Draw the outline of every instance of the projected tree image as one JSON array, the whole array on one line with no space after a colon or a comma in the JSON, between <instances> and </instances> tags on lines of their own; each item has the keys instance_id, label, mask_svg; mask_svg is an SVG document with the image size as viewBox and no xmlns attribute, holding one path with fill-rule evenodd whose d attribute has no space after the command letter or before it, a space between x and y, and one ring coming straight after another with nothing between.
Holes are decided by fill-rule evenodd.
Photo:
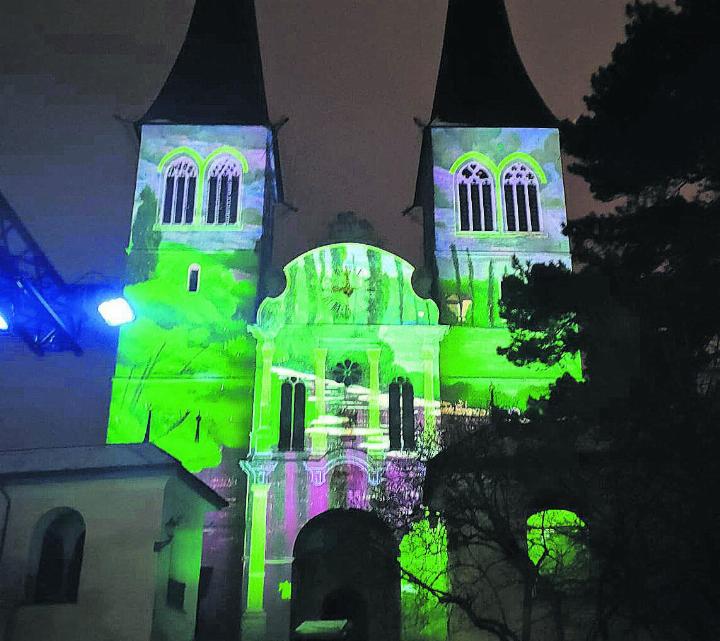
<instances>
[{"instance_id":1,"label":"projected tree image","mask_svg":"<svg viewBox=\"0 0 720 641\"><path fill-rule=\"evenodd\" d=\"M138 315L137 322L121 331L108 431L108 442L142 441L150 415L150 439L195 471L219 464L223 445L237 448L247 444L252 406L247 399L251 394L255 344L245 329L254 316L260 265L255 248L262 234L262 214L267 196L266 187L268 131L259 127L204 127L151 125L143 126L132 233L130 239L126 295Z\"/></svg>"},{"instance_id":2,"label":"projected tree image","mask_svg":"<svg viewBox=\"0 0 720 641\"><path fill-rule=\"evenodd\" d=\"M557 130L436 128L432 135L435 187L433 260L437 269L431 296L417 293L412 264L387 251L364 243L344 242L317 247L293 259L284 267L285 285L279 295L259 300L268 254L275 181L269 131L260 127L148 125L143 128L126 292L138 320L121 331L108 430L108 442L137 442L146 438L176 457L190 470L210 476L246 495L244 517L238 513L233 538L243 548L244 634L249 638L287 638L291 609L298 606L293 578L293 547L302 528L314 518L333 510L374 510L379 489L387 489L404 500L404 528L391 527L398 544L382 558L399 557L399 565L381 575L402 577L398 608L402 621L386 625L388 641L402 628L405 638L445 638L448 615L435 594L418 587L448 588L447 534L443 524L429 524L422 496L426 460L438 452L441 421L464 412L481 416L491 403L507 408L523 408L530 396L539 396L564 371L579 376L579 361L570 357L550 368L515 366L497 353L511 338L499 311L503 276L510 272L514 254L522 262L569 261L567 241L560 233L565 218ZM306 587L301 591L304 615L322 615L322 598L313 606Z\"/></svg>"},{"instance_id":3,"label":"projected tree image","mask_svg":"<svg viewBox=\"0 0 720 641\"><path fill-rule=\"evenodd\" d=\"M493 386L493 401L503 407L523 408L529 396L541 396L550 384L566 370L579 377L579 361L569 358L558 368L527 367L520 370L497 353L497 348L509 344L510 336L500 316L499 304L503 277L513 272L512 260L514 256L521 262L571 264L568 240L561 232L566 217L558 132L552 129L435 127L432 132L434 193L434 251L441 322L451 327L441 349L442 401L463 403L479 408L487 406Z\"/></svg>"}]
</instances>

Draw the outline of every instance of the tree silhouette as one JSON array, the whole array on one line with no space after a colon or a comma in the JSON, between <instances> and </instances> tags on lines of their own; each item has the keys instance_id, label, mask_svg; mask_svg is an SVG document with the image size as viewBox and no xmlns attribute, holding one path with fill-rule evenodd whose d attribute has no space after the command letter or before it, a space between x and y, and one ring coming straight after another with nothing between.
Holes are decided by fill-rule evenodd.
<instances>
[{"instance_id":1,"label":"tree silhouette","mask_svg":"<svg viewBox=\"0 0 720 641\"><path fill-rule=\"evenodd\" d=\"M391 525L403 532L428 515L437 516L447 529L449 583L440 586L403 566L404 576L438 601L462 612L475 627L499 639L613 639L624 637L693 641L717 637L720 630L719 473L720 389L716 386L720 340L720 118L720 99L714 79L720 62L720 4L703 0L679 0L671 8L640 1L629 6L625 41L616 46L610 62L593 76L587 115L561 125L565 150L575 158L570 170L586 178L596 198L617 205L613 215L591 215L568 224L575 266L572 271L561 265L515 265L514 273L504 279L499 312L511 332L511 343L499 351L515 364L557 364L570 353L581 353L585 377L580 382L568 376L558 379L547 398L532 400L522 417L491 408L481 417L460 411L444 415L440 437L465 434L459 442L443 442L444 452L430 460L410 489L384 482L374 504ZM578 509L587 528L566 560L588 552L581 572L542 573L556 550L525 541L527 509ZM561 535L570 541L581 528L566 528Z\"/></svg>"},{"instance_id":2,"label":"tree silhouette","mask_svg":"<svg viewBox=\"0 0 720 641\"><path fill-rule=\"evenodd\" d=\"M595 471L602 484L593 488L595 520L588 543L598 572L596 615L599 636L610 637L620 624L665 639L707 639L720 631L719 547L717 539L719 480L714 464L720 454L717 433L720 397L715 383L720 315L720 263L717 250L720 242L720 157L718 153L720 97L711 76L720 61L720 5L700 0L678 0L674 8L636 2L628 7L627 39L615 48L611 62L592 77L593 93L585 99L590 113L562 126L565 148L576 158L570 169L587 179L595 196L606 201L621 199L612 216L591 215L567 225L577 269L572 272L558 265L516 266L515 273L503 281L501 312L512 333L512 343L501 352L516 363L556 363L567 350L583 354L584 381L558 380L548 399L530 403L525 428L541 435L564 429L576 442L593 443L603 462ZM579 471L576 485L588 482Z\"/></svg>"}]
</instances>

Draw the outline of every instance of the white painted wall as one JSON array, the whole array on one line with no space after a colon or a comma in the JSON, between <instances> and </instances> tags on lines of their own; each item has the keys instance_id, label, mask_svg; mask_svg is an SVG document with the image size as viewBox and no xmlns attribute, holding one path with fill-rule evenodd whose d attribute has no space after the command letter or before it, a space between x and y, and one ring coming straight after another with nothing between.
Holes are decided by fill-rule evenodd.
<instances>
[{"instance_id":1,"label":"white painted wall","mask_svg":"<svg viewBox=\"0 0 720 641\"><path fill-rule=\"evenodd\" d=\"M37 482L6 484L4 488L11 500L5 543L0 560L0 641L151 641L191 641L194 632L196 599L201 553L203 512L210 507L177 478L163 474L138 477L47 479ZM85 521L86 535L77 604L28 605L25 590L29 562L31 539L37 521L47 512L55 507L67 507L78 511ZM172 612L165 606L168 558L171 548L187 587L185 612ZM159 553L153 551L154 542L166 538L164 525L171 515L182 515L176 541Z\"/></svg>"}]
</instances>

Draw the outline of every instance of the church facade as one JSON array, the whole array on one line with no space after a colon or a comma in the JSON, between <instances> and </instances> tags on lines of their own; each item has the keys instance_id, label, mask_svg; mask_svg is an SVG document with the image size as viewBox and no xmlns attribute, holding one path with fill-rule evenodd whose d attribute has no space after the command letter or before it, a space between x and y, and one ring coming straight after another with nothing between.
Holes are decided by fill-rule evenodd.
<instances>
[{"instance_id":1,"label":"church facade","mask_svg":"<svg viewBox=\"0 0 720 641\"><path fill-rule=\"evenodd\" d=\"M452 122L441 110L425 130L416 197L425 215L425 265L417 268L386 249L358 243L325 244L299 255L283 267L284 283L271 278L273 211L282 194L274 129L267 123L184 118L142 121L141 138L125 292L138 320L121 329L107 436L108 443L153 442L223 495L230 507L207 521L201 575L199 638L220 638L241 622L243 639L285 639L303 620L352 618L359 639L439 638L448 635L443 609L431 607L419 617L412 585L400 580L398 564L412 567L413 541L394 539L380 518L372 515L373 498L384 483L396 481L442 446L442 416L460 413L482 416L490 405L522 409L530 397L541 396L564 371L580 376L576 359L551 369L514 366L496 352L510 340L500 313L502 278L512 270L512 261L570 263L568 240L561 232L566 216L558 130L552 126L529 126ZM443 550L438 551L437 567L443 567Z\"/></svg>"}]
</instances>

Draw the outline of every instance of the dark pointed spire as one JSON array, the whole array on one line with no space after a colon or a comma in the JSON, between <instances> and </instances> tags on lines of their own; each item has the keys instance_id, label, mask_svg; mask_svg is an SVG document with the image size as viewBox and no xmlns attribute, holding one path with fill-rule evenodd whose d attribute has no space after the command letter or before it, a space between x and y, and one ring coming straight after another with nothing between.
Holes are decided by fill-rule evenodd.
<instances>
[{"instance_id":1,"label":"dark pointed spire","mask_svg":"<svg viewBox=\"0 0 720 641\"><path fill-rule=\"evenodd\" d=\"M268 117L262 70L256 19L253 0L196 0L186 37L172 69L154 102L138 123L163 122L190 124L268 124Z\"/></svg>"},{"instance_id":2,"label":"dark pointed spire","mask_svg":"<svg viewBox=\"0 0 720 641\"><path fill-rule=\"evenodd\" d=\"M433 119L452 124L488 127L550 127L557 126L557 121L535 88L527 73L515 46L503 0L449 0L443 48L433 108Z\"/></svg>"}]
</instances>

